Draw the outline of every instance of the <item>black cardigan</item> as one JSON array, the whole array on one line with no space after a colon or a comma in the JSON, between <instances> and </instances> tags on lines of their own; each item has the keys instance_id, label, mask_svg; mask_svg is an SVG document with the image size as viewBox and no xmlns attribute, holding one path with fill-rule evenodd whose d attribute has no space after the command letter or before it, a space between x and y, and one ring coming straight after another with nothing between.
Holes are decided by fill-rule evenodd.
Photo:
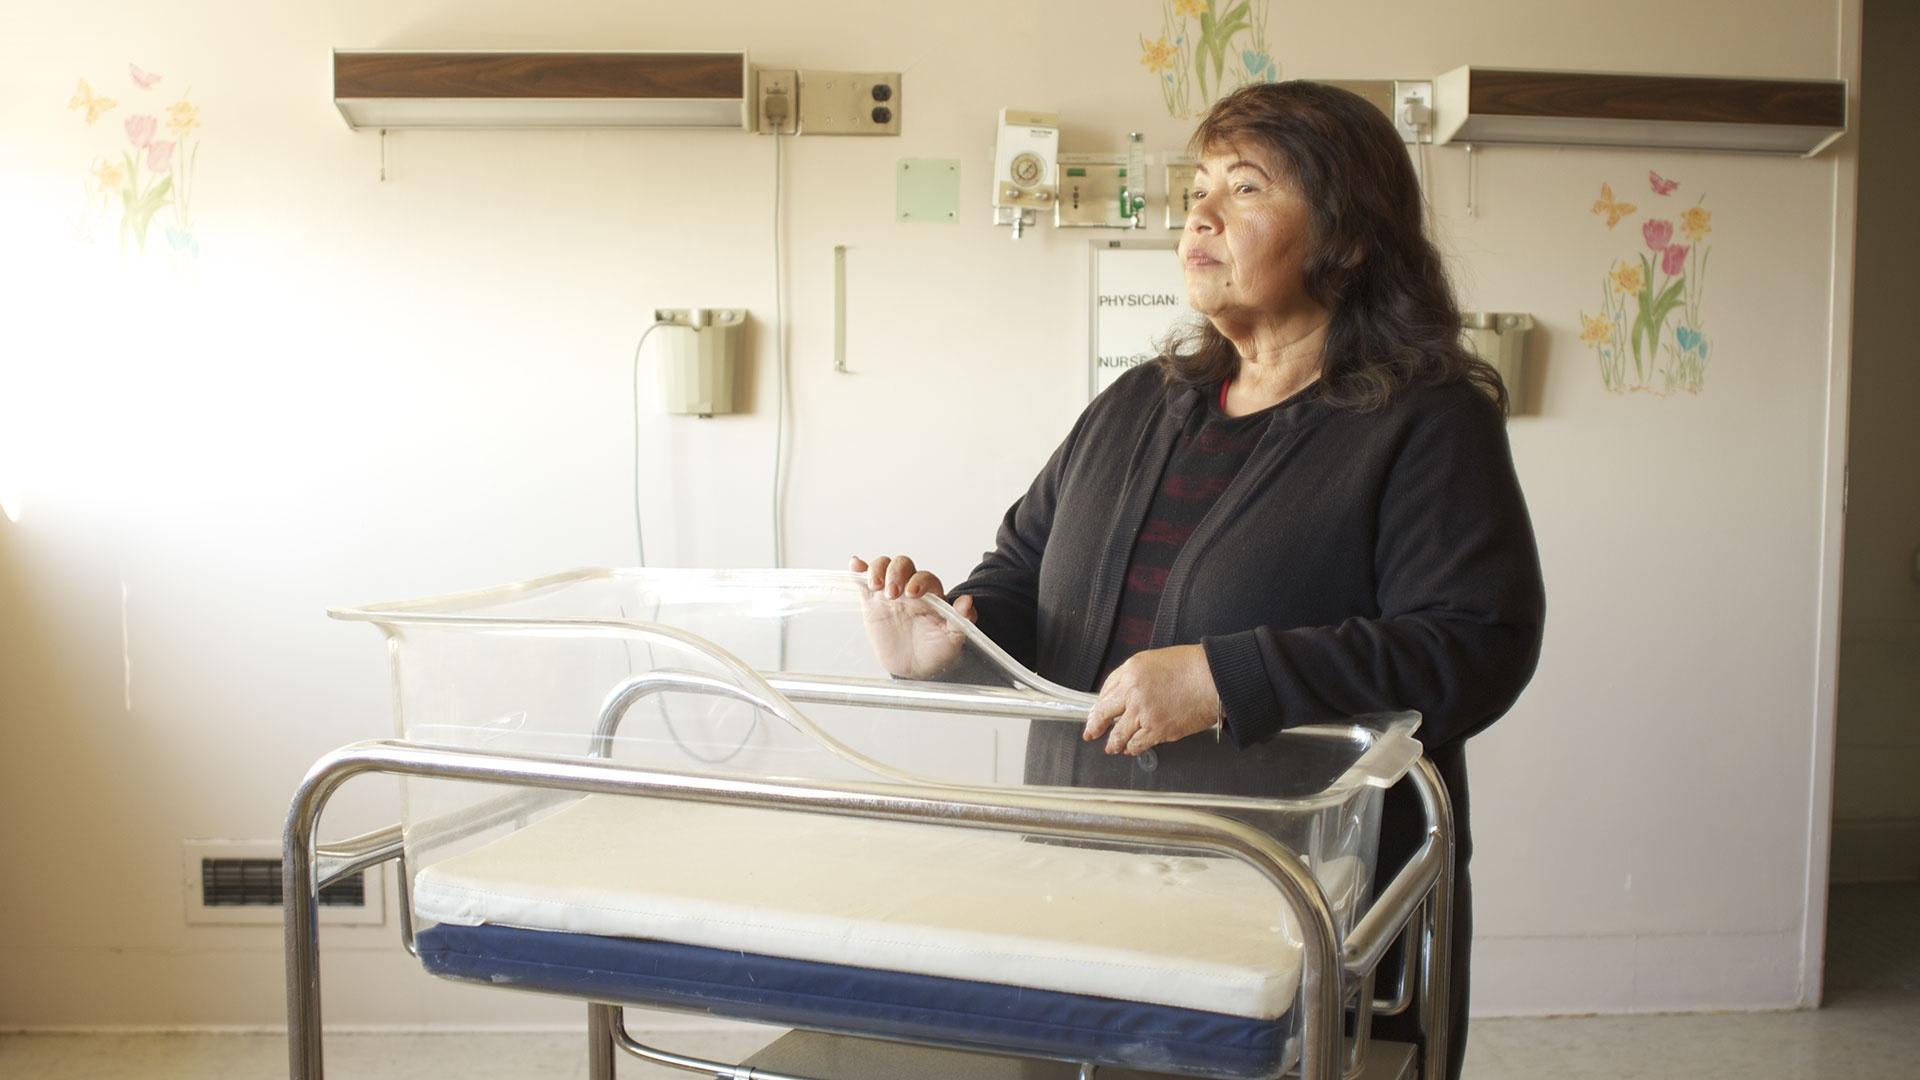
<instances>
[{"instance_id":1,"label":"black cardigan","mask_svg":"<svg viewBox=\"0 0 1920 1080\"><path fill-rule=\"evenodd\" d=\"M1406 390L1384 409L1364 413L1332 407L1311 387L1273 409L1254 454L1183 548L1167 580L1149 648L1201 643L1222 699L1232 748L1164 747L1161 781L1150 785L1205 789L1204 778L1164 775L1184 757L1195 770L1225 769L1283 728L1377 711L1413 709L1424 717L1419 736L1454 790L1463 858L1467 852L1465 772L1459 742L1504 714L1529 680L1539 655L1545 599L1534 538L1498 409L1478 387L1458 383ZM1192 409L1207 407L1200 387L1164 381L1156 366L1142 364L1094 400L1000 527L995 548L951 594L974 596L981 629L1040 675L1089 692L1111 633L1132 546L1177 435Z\"/></svg>"}]
</instances>

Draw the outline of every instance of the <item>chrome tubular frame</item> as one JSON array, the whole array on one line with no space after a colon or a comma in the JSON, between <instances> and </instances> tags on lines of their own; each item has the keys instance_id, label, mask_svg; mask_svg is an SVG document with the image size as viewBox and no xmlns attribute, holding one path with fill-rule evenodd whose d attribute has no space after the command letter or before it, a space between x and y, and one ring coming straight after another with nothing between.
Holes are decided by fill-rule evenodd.
<instances>
[{"instance_id":1,"label":"chrome tubular frame","mask_svg":"<svg viewBox=\"0 0 1920 1080\"><path fill-rule=\"evenodd\" d=\"M797 1077L764 1068L742 1067L674 1053L650 1047L634 1039L624 1026L624 1011L621 1007L596 1003L589 1006L589 1027L596 1029L604 1025L613 1048L652 1063L729 1080L815 1080L815 1078ZM593 1071L591 1060L587 1080L615 1080L611 1062L604 1074ZM592 1015L596 1010L601 1014L598 1019Z\"/></svg>"},{"instance_id":2,"label":"chrome tubular frame","mask_svg":"<svg viewBox=\"0 0 1920 1080\"><path fill-rule=\"evenodd\" d=\"M1455 878L1455 835L1452 808L1437 768L1423 755L1408 776L1420 779L1417 788L1428 823L1428 839L1421 850L1439 849L1437 881L1426 895L1426 915L1420 979L1423 1074L1426 1080L1445 1080L1449 1053L1450 1007L1451 933Z\"/></svg>"},{"instance_id":3,"label":"chrome tubular frame","mask_svg":"<svg viewBox=\"0 0 1920 1080\"><path fill-rule=\"evenodd\" d=\"M1347 939L1343 959L1348 977L1357 979L1374 972L1396 938L1405 936L1411 946L1412 914L1426 901L1430 940L1434 906L1450 907L1451 893L1447 892L1444 906L1436 903L1434 894L1451 889L1453 850L1451 812L1442 783L1427 758L1420 758L1410 776L1420 776L1425 781L1417 786L1430 827L1425 841L1378 897ZM1412 982L1408 968L1403 964L1400 985L1392 1002L1369 1004L1387 1016L1404 1010ZM1429 958L1436 950L1435 943L1427 939L1422 950ZM1446 941L1438 942L1438 951L1444 954ZM1444 982L1438 989L1444 999Z\"/></svg>"},{"instance_id":4,"label":"chrome tubular frame","mask_svg":"<svg viewBox=\"0 0 1920 1080\"><path fill-rule=\"evenodd\" d=\"M1418 951L1422 932L1423 920L1409 918L1400 939L1401 949L1400 962L1396 975L1395 991L1392 997L1374 999L1373 1010L1375 1016L1397 1016L1404 1012L1413 1002L1417 976Z\"/></svg>"},{"instance_id":5,"label":"chrome tubular frame","mask_svg":"<svg viewBox=\"0 0 1920 1080\"><path fill-rule=\"evenodd\" d=\"M371 867L400 857L403 852L402 827L397 823L317 849L316 872L318 884L321 888Z\"/></svg>"},{"instance_id":6,"label":"chrome tubular frame","mask_svg":"<svg viewBox=\"0 0 1920 1080\"><path fill-rule=\"evenodd\" d=\"M554 793L611 794L983 828L1069 838L1191 847L1239 859L1263 873L1295 916L1303 932L1300 1075L1306 1080L1333 1080L1360 1063L1340 1051L1344 987L1360 983L1362 1018L1372 1003L1371 975L1391 943L1424 910L1418 985L1425 1080L1441 1080L1446 1068L1453 833L1450 805L1437 770L1423 757L1407 775L1422 801L1428 824L1427 840L1337 949L1330 907L1301 859L1264 833L1229 818L1184 808L1034 794L885 784L808 784L687 775L634 768L606 760L620 718L635 699L668 688L735 696L765 709L769 704L733 684L688 673L660 672L623 685L606 701L588 759L530 754L507 755L387 739L355 743L326 755L309 771L292 800L283 837L290 1078L323 1080L317 913L319 884L391 859L401 859L400 932L411 953L413 933L404 851L397 824L323 848L317 845L318 822L329 799L349 778L369 773L490 783L532 790L462 824L466 831L504 822ZM791 700L993 712L998 715L1070 719L1083 705L1027 697L1024 692L774 675L767 682ZM618 1049L664 1064L720 1076L742 1076L735 1067L646 1048L625 1032L617 1005L589 1006L590 1064L595 1066ZM798 1080L756 1071L759 1080ZM1412 980L1404 977L1401 995L1410 997Z\"/></svg>"}]
</instances>

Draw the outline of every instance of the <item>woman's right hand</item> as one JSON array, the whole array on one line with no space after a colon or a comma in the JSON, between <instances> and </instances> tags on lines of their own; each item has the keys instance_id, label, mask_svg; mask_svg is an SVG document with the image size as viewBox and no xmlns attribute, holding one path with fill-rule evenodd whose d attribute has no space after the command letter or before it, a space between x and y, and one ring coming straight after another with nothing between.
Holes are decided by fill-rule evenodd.
<instances>
[{"instance_id":1,"label":"woman's right hand","mask_svg":"<svg viewBox=\"0 0 1920 1080\"><path fill-rule=\"evenodd\" d=\"M885 669L895 676L920 679L933 678L952 665L964 647L965 635L926 601L926 595L944 596L944 590L939 578L930 572L918 570L909 556L878 556L871 564L856 555L850 559L850 570L866 574L870 591L865 604L865 624L871 644ZM971 596L963 596L956 599L952 609L970 622L978 621Z\"/></svg>"}]
</instances>

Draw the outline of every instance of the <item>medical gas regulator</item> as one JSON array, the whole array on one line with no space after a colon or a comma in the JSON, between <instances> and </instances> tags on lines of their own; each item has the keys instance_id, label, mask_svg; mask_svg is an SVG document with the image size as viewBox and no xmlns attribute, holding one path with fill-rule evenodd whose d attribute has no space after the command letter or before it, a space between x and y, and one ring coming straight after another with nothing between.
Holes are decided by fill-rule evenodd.
<instances>
[{"instance_id":1,"label":"medical gas regulator","mask_svg":"<svg viewBox=\"0 0 1920 1080\"><path fill-rule=\"evenodd\" d=\"M1000 111L993 178L992 203L996 224L1011 226L1016 241L1047 212L1057 228L1145 229L1149 196L1149 165L1142 133L1130 132L1125 153L1060 153L1058 114L1008 107ZM1167 228L1183 228L1192 174L1192 160L1169 154L1165 160L1168 172Z\"/></svg>"}]
</instances>

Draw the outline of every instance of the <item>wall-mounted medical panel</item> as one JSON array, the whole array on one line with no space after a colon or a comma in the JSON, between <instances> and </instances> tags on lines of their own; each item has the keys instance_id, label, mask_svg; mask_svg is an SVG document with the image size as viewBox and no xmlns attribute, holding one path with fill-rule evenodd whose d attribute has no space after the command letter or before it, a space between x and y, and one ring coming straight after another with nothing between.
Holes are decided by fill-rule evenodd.
<instances>
[{"instance_id":1,"label":"wall-mounted medical panel","mask_svg":"<svg viewBox=\"0 0 1920 1080\"><path fill-rule=\"evenodd\" d=\"M1058 155L1059 194L1055 207L1055 224L1060 227L1092 227L1123 228L1131 226L1131 217L1124 213L1121 201L1128 179L1128 159L1126 155L1063 153Z\"/></svg>"},{"instance_id":2,"label":"wall-mounted medical panel","mask_svg":"<svg viewBox=\"0 0 1920 1080\"><path fill-rule=\"evenodd\" d=\"M351 128L518 128L551 127L747 128L750 72L745 52L503 52L338 50L333 53L334 101Z\"/></svg>"},{"instance_id":3,"label":"wall-mounted medical panel","mask_svg":"<svg viewBox=\"0 0 1920 1080\"><path fill-rule=\"evenodd\" d=\"M1843 133L1848 123L1845 80L1740 79L1684 76L1584 73L1460 67L1435 79L1435 142L1472 144L1525 143L1814 154Z\"/></svg>"},{"instance_id":4,"label":"wall-mounted medical panel","mask_svg":"<svg viewBox=\"0 0 1920 1080\"><path fill-rule=\"evenodd\" d=\"M1191 209L1197 162L1195 158L1185 155L1167 155L1163 160L1166 199L1165 220L1166 227L1171 230L1184 230L1187 216Z\"/></svg>"},{"instance_id":5,"label":"wall-mounted medical panel","mask_svg":"<svg viewBox=\"0 0 1920 1080\"><path fill-rule=\"evenodd\" d=\"M1007 107L1000 110L995 151L992 200L996 224L1012 225L1012 237L1018 241L1026 227L1036 222L1037 211L1053 207L1058 195L1059 118L1057 114Z\"/></svg>"}]
</instances>

